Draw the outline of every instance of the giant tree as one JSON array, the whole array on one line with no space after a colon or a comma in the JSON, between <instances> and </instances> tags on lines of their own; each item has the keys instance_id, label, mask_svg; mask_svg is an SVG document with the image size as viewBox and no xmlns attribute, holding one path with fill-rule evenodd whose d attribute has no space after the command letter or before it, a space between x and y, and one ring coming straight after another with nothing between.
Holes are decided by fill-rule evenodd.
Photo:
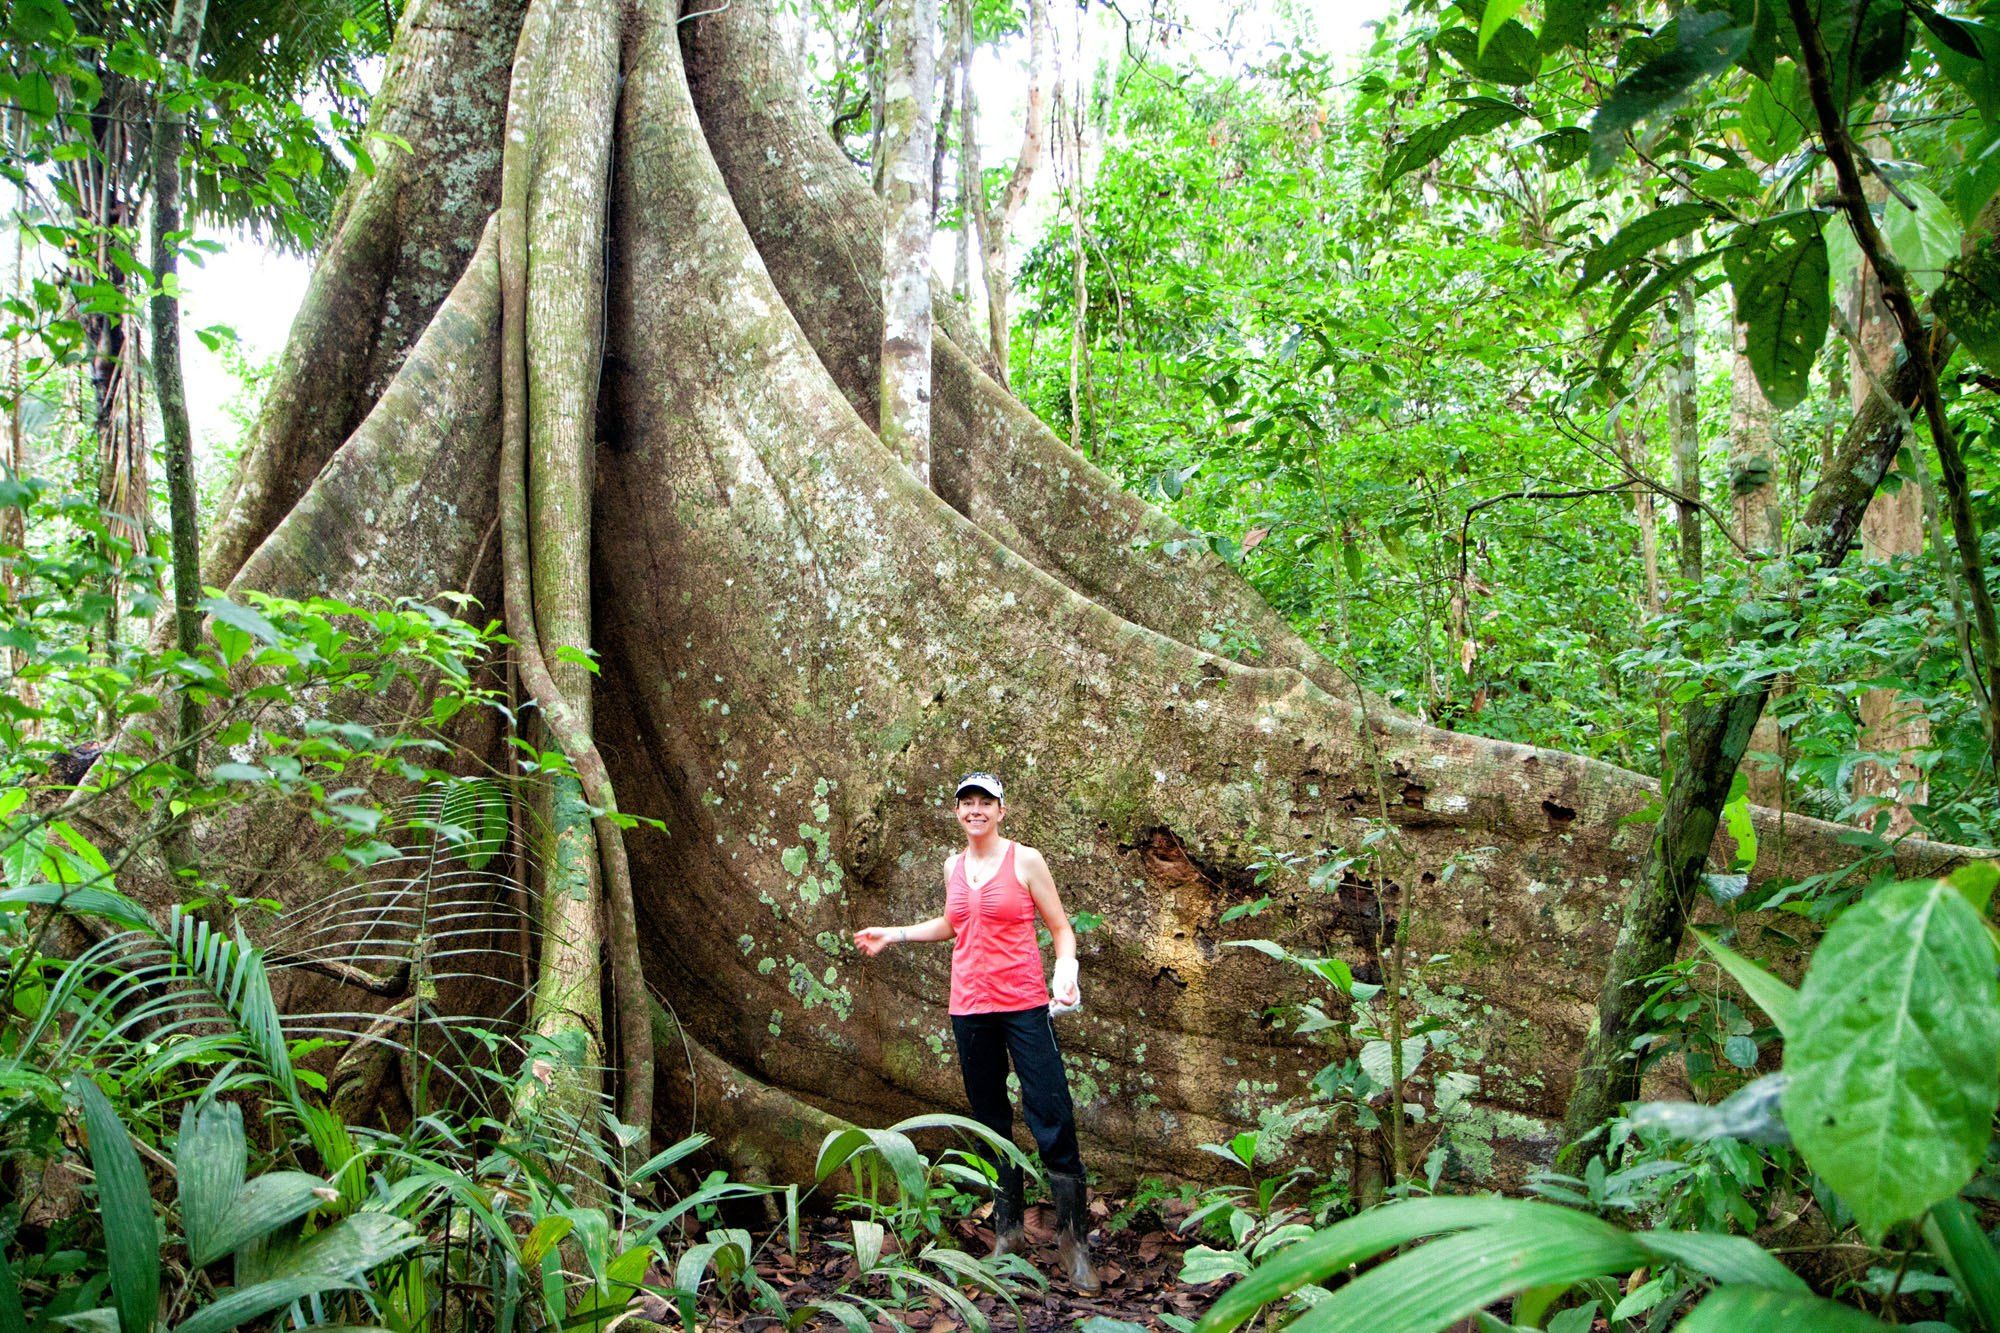
<instances>
[{"instance_id":1,"label":"giant tree","mask_svg":"<svg viewBox=\"0 0 2000 1333\"><path fill-rule=\"evenodd\" d=\"M1302 1076L1301 1040L1260 1018L1294 983L1272 958L1220 945L1260 931L1224 912L1264 892L1281 899L1291 943L1378 979L1384 940L1426 965L1405 1000L1457 1015L1480 1087L1472 1102L1502 1173L1547 1153L1629 887L1651 835L1624 818L1654 800L1654 783L1604 763L1427 728L1360 695L1205 548L1066 447L967 354L983 341L937 308L931 487L923 486L879 438L882 205L810 113L772 5L748 2L681 15L669 0L532 0L425 0L406 14L375 115L414 146L350 188L205 571L237 591L427 598L460 587L506 613L525 687L583 783L548 798L537 1021L571 1062L566 1085L588 1091L602 1051L629 1113L643 1113L644 1042L660 1036L658 1124L700 1119L744 1171L804 1173L829 1117L869 1120L957 1101L943 1011L945 952L908 950L864 966L844 941L855 923L931 911L951 780L971 766L1003 770L1015 799L1010 830L1045 849L1073 907L1102 917L1083 945L1087 1006L1065 1032L1093 1164L1110 1175L1203 1171L1199 1142L1225 1137ZM1833 827L1791 818L1786 870L1844 862ZM239 824L205 832L239 866L297 836ZM1333 856L1387 821L1401 851L1339 871ZM294 903L328 890L324 877L298 868L256 886ZM1940 864L1952 850L1911 841L1896 853L1909 870ZM1258 887L1254 863L1335 865ZM612 786L619 808L662 823L611 837ZM1245 661L1197 647L1227 623Z\"/></svg>"}]
</instances>

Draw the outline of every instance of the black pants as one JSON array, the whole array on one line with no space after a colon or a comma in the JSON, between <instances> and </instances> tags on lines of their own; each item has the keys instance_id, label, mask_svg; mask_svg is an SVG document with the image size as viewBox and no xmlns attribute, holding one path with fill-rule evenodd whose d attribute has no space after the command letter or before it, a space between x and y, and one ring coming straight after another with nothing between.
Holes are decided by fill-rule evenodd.
<instances>
[{"instance_id":1,"label":"black pants","mask_svg":"<svg viewBox=\"0 0 2000 1333\"><path fill-rule=\"evenodd\" d=\"M1051 1173L1083 1176L1073 1107L1049 1012L1045 1006L1026 1010L951 1016L963 1081L974 1119L1012 1141L1013 1111L1007 1087L1010 1057L1021 1086L1023 1113L1045 1169ZM994 1154L982 1144L982 1154L992 1161Z\"/></svg>"}]
</instances>

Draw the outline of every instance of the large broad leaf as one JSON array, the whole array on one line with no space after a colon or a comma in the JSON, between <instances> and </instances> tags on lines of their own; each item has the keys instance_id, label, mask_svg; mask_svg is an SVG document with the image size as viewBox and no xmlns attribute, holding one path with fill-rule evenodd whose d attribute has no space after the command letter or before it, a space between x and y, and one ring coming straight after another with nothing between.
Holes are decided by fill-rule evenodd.
<instances>
[{"instance_id":1,"label":"large broad leaf","mask_svg":"<svg viewBox=\"0 0 2000 1333\"><path fill-rule=\"evenodd\" d=\"M1580 293L1608 274L1649 254L1668 243L1691 233L1715 216L1715 209L1707 203L1684 202L1657 209L1626 225L1608 241L1585 254L1582 275L1574 292Z\"/></svg>"},{"instance_id":2,"label":"large broad leaf","mask_svg":"<svg viewBox=\"0 0 2000 1333\"><path fill-rule=\"evenodd\" d=\"M1883 206L1882 233L1893 254L1920 293L1929 293L1940 281L1946 268L1959 257L1963 232L1949 205L1922 184L1911 180L1897 186L1901 198L1890 198Z\"/></svg>"},{"instance_id":3,"label":"large broad leaf","mask_svg":"<svg viewBox=\"0 0 2000 1333\"><path fill-rule=\"evenodd\" d=\"M1539 44L1533 33L1518 21L1509 19L1493 31L1482 47L1477 33L1467 27L1451 27L1438 34L1434 44L1463 68L1476 81L1516 86L1531 84L1540 72L1541 56Z\"/></svg>"},{"instance_id":4,"label":"large broad leaf","mask_svg":"<svg viewBox=\"0 0 2000 1333\"><path fill-rule=\"evenodd\" d=\"M1844 109L1872 85L1901 68L1907 59L1911 39L1905 0L1807 0L1826 50L1830 91L1837 106ZM1796 35L1790 31L1788 15L1786 41L1796 50Z\"/></svg>"},{"instance_id":5,"label":"large broad leaf","mask_svg":"<svg viewBox=\"0 0 2000 1333\"><path fill-rule=\"evenodd\" d=\"M182 1224L193 1264L199 1268L231 1252L234 1247L224 1248L217 1243L230 1226L230 1216L246 1174L247 1148L240 1108L232 1103L219 1104L207 1099L184 1108L175 1153Z\"/></svg>"},{"instance_id":6,"label":"large broad leaf","mask_svg":"<svg viewBox=\"0 0 2000 1333\"><path fill-rule=\"evenodd\" d=\"M1590 169L1594 175L1607 171L1623 150L1624 136L1643 120L1679 106L1698 84L1730 67L1748 47L1752 34L1751 28L1734 26L1727 12L1684 12L1677 21L1677 41L1672 48L1645 61L1620 81L1593 117Z\"/></svg>"},{"instance_id":7,"label":"large broad leaf","mask_svg":"<svg viewBox=\"0 0 2000 1333\"><path fill-rule=\"evenodd\" d=\"M1418 130L1388 157L1382 173L1382 183L1385 187L1408 172L1422 168L1440 156L1449 145L1463 138L1484 133L1524 117L1525 110L1501 99L1484 96L1458 99L1467 109L1449 120Z\"/></svg>"},{"instance_id":8,"label":"large broad leaf","mask_svg":"<svg viewBox=\"0 0 2000 1333\"><path fill-rule=\"evenodd\" d=\"M1784 1062L1790 1081L1782 1104L1786 1122L1807 1164L1847 1203L1870 1239L1955 1194L1982 1162L2000 1092L2000 988L1996 987L1993 946L1981 917L1955 888L1938 882L1896 884L1871 894L1839 918L1820 944L1803 984Z\"/></svg>"},{"instance_id":9,"label":"large broad leaf","mask_svg":"<svg viewBox=\"0 0 2000 1333\"><path fill-rule=\"evenodd\" d=\"M1812 210L1785 214L1739 230L1724 265L1734 289L1737 319L1746 326L1745 352L1759 385L1775 407L1781 410L1795 406L1803 397L1814 360L1826 336L1830 318L1828 252L1821 228L1825 216Z\"/></svg>"},{"instance_id":10,"label":"large broad leaf","mask_svg":"<svg viewBox=\"0 0 2000 1333\"><path fill-rule=\"evenodd\" d=\"M1198 1333L1219 1333L1236 1328L1268 1304L1392 1248L1426 1236L1477 1227L1506 1226L1529 1232L1541 1224L1560 1225L1551 1219L1577 1216L1554 1205L1490 1196L1421 1199L1373 1208L1285 1248L1224 1294L1199 1322Z\"/></svg>"},{"instance_id":11,"label":"large broad leaf","mask_svg":"<svg viewBox=\"0 0 2000 1333\"><path fill-rule=\"evenodd\" d=\"M856 1156L871 1150L878 1154L890 1167L906 1202L919 1206L927 1196L927 1165L905 1134L891 1130L851 1127L829 1133L822 1145L816 1168L816 1178L822 1181L849 1163Z\"/></svg>"},{"instance_id":12,"label":"large broad leaf","mask_svg":"<svg viewBox=\"0 0 2000 1333\"><path fill-rule=\"evenodd\" d=\"M96 1177L99 1215L104 1231L113 1304L123 1333L151 1333L159 1308L159 1232L145 1171L125 1127L106 1097L88 1077L80 1074L69 1079L70 1090L81 1104L90 1138L91 1166Z\"/></svg>"},{"instance_id":13,"label":"large broad leaf","mask_svg":"<svg viewBox=\"0 0 2000 1333\"><path fill-rule=\"evenodd\" d=\"M1872 1333L1890 1327L1859 1311L1807 1293L1774 1291L1745 1287L1724 1287L1711 1295L1678 1325L1678 1333Z\"/></svg>"},{"instance_id":14,"label":"large broad leaf","mask_svg":"<svg viewBox=\"0 0 2000 1333\"><path fill-rule=\"evenodd\" d=\"M1942 17L1942 24L1949 25L1958 41L1945 41L1939 27L1926 20L1924 39L1943 73L1966 92L1982 115L1991 120L2000 117L2000 31L1987 24ZM1975 48L1971 53L1963 49L1967 42Z\"/></svg>"},{"instance_id":15,"label":"large broad leaf","mask_svg":"<svg viewBox=\"0 0 2000 1333\"><path fill-rule=\"evenodd\" d=\"M1422 1333L1446 1329L1496 1301L1545 1285L1565 1285L1627 1270L1648 1263L1648 1253L1630 1234L1585 1213L1561 1210L1529 1227L1501 1225L1483 1227L1427 1243L1374 1268L1318 1302L1288 1327L1294 1333L1376 1333L1387 1328Z\"/></svg>"},{"instance_id":16,"label":"large broad leaf","mask_svg":"<svg viewBox=\"0 0 2000 1333\"><path fill-rule=\"evenodd\" d=\"M1738 115L1738 124L1747 146L1763 162L1776 163L1796 150L1813 124L1813 113L1804 80L1793 63L1777 66L1769 80L1754 80Z\"/></svg>"}]
</instances>

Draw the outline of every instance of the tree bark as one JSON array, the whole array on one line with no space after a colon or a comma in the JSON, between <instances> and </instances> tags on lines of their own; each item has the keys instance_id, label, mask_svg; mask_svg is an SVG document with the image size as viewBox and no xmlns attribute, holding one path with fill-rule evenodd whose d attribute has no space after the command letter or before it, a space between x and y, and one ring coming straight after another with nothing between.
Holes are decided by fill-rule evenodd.
<instances>
[{"instance_id":1,"label":"tree bark","mask_svg":"<svg viewBox=\"0 0 2000 1333\"><path fill-rule=\"evenodd\" d=\"M1703 520L1700 457L1701 439L1696 390L1697 362L1696 317L1692 285L1684 282L1675 288L1671 321L1674 358L1667 396L1673 486L1680 499L1674 505L1678 543L1678 574L1685 583L1698 586L1703 576L1702 531ZM1683 238L1676 246L1677 258L1686 259L1692 255L1691 239Z\"/></svg>"},{"instance_id":2,"label":"tree bark","mask_svg":"<svg viewBox=\"0 0 2000 1333\"><path fill-rule=\"evenodd\" d=\"M1778 483L1778 455L1773 408L1757 382L1744 349L1745 325L1732 324L1729 473L1733 534L1751 562L1752 577L1760 577L1766 560L1783 554L1782 514ZM1776 720L1767 713L1758 719L1744 763L1749 798L1754 804L1777 805L1784 803L1787 739Z\"/></svg>"},{"instance_id":3,"label":"tree bark","mask_svg":"<svg viewBox=\"0 0 2000 1333\"><path fill-rule=\"evenodd\" d=\"M211 582L226 583L304 493L336 450L367 418L472 254L497 200L507 77L527 0L415 0L402 13L369 127L394 139L376 140L374 172L356 171L343 198L233 480L208 535L203 567Z\"/></svg>"},{"instance_id":4,"label":"tree bark","mask_svg":"<svg viewBox=\"0 0 2000 1333\"><path fill-rule=\"evenodd\" d=\"M885 0L887 35L883 196L886 214L883 235L883 310L880 435L883 441L926 487L931 485L932 326L930 153L934 132L934 5L916 0Z\"/></svg>"},{"instance_id":5,"label":"tree bark","mask_svg":"<svg viewBox=\"0 0 2000 1333\"><path fill-rule=\"evenodd\" d=\"M1930 744L1929 716L1891 687L1864 690L1859 700L1860 749L1898 757L1888 765L1867 761L1855 767L1852 782L1855 797L1876 796L1890 803L1887 832L1890 837L1906 835L1918 825L1912 808L1928 801L1927 775L1909 756ZM1892 371L1899 342L1894 316L1882 299L1879 277L1864 257L1856 275L1850 324L1854 332L1849 398L1855 411L1861 410ZM1898 467L1899 487L1876 496L1861 526L1862 553L1868 559L1888 563L1900 556L1916 561L1923 552L1925 517L1924 480ZM1872 202L1881 203L1888 194L1875 177L1867 182Z\"/></svg>"}]
</instances>

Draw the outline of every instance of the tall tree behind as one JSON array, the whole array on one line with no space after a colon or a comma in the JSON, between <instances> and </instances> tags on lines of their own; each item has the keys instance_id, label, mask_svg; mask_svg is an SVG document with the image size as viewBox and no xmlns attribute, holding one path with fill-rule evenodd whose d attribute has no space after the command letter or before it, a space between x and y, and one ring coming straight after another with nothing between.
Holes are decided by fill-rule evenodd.
<instances>
[{"instance_id":1,"label":"tall tree behind","mask_svg":"<svg viewBox=\"0 0 2000 1333\"><path fill-rule=\"evenodd\" d=\"M885 204L880 434L884 444L908 465L926 488L931 484L930 437L932 301L929 248L932 233L930 151L933 139L934 49L932 7L917 0L892 0L885 6L887 47L882 189Z\"/></svg>"},{"instance_id":2,"label":"tall tree behind","mask_svg":"<svg viewBox=\"0 0 2000 1333\"><path fill-rule=\"evenodd\" d=\"M1745 348L1746 325L1732 320L1731 399L1728 464L1733 534L1752 566L1753 577L1764 560L1782 553L1782 521L1777 475L1774 408L1757 381ZM1767 712L1758 719L1742 769L1747 778L1749 799L1755 804L1776 806L1783 803L1786 739L1777 719ZM1776 762L1759 756L1777 756Z\"/></svg>"},{"instance_id":3,"label":"tall tree behind","mask_svg":"<svg viewBox=\"0 0 2000 1333\"><path fill-rule=\"evenodd\" d=\"M1696 397L1697 356L1695 301L1691 282L1677 284L1669 317L1673 340L1672 366L1667 395L1673 486L1680 499L1675 504L1678 539L1678 573L1686 583L1700 583L1703 573L1699 418ZM1683 237L1675 249L1683 262L1693 254L1691 239Z\"/></svg>"},{"instance_id":4,"label":"tall tree behind","mask_svg":"<svg viewBox=\"0 0 2000 1333\"><path fill-rule=\"evenodd\" d=\"M1012 283L1008 267L1008 244L1011 228L1030 191L1045 142L1047 96L1043 81L1043 61L1051 38L1045 0L1026 0L1029 33L1028 80L1021 145L999 205L988 209L984 193L976 130L977 104L968 70L974 46L971 0L959 0L955 7L960 32L959 43L966 69L962 77L962 187L979 248L982 278L987 300L989 343L1003 383L1007 381L1009 347L1008 314Z\"/></svg>"},{"instance_id":5,"label":"tall tree behind","mask_svg":"<svg viewBox=\"0 0 2000 1333\"><path fill-rule=\"evenodd\" d=\"M1852 789L1856 797L1876 795L1892 802L1888 830L1891 837L1907 833L1917 826L1911 807L1928 800L1926 773L1908 757L1930 743L1929 717L1893 688L1870 688L1859 699L1861 750L1899 756L1891 766L1868 762L1855 767ZM1893 314L1883 300L1880 280L1864 255L1858 265L1851 305L1854 368L1849 380L1850 403L1858 413L1893 371L1899 337ZM1898 467L1900 486L1877 493L1860 527L1864 557L1886 563L1898 556L1918 557L1923 550L1924 500L1922 480ZM1866 180L1871 204L1884 202L1887 192L1873 174ZM1887 157L1886 144L1872 143L1871 156Z\"/></svg>"}]
</instances>

